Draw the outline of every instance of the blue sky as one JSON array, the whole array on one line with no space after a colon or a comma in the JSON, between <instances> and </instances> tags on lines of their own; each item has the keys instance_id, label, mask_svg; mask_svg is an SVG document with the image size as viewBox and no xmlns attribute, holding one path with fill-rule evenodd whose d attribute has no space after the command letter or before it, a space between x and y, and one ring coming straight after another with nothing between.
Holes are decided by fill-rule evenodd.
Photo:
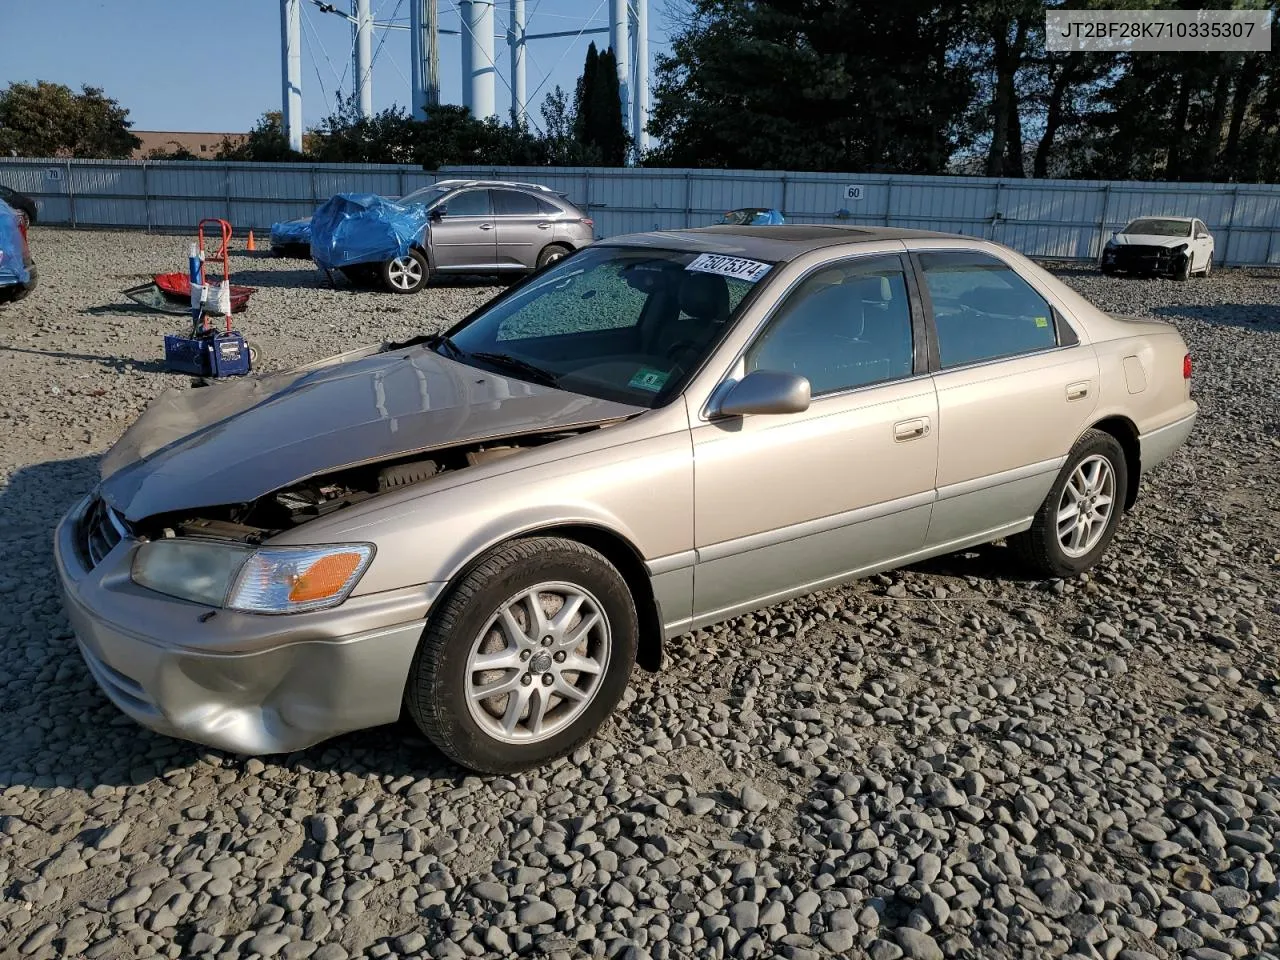
<instances>
[{"instance_id":1,"label":"blue sky","mask_svg":"<svg viewBox=\"0 0 1280 960\"><path fill-rule=\"evenodd\" d=\"M78 88L84 84L99 86L128 109L136 130L246 131L265 110L280 108L279 3L275 0L51 0L10 0L2 18L7 37L0 63L0 88L13 81L48 80ZM303 91L305 123L310 127L331 111L335 90L351 91L350 25L303 0ZM530 42L527 63L530 114L539 123L542 98L557 84L571 91L590 40L606 46L607 34ZM409 44L406 30L378 30L375 35L374 98L375 109L409 102ZM608 0L526 0L530 34L607 25ZM459 37L440 37L442 100L460 103ZM667 49L662 0L650 0L650 54ZM408 0L371 0L375 20L408 20ZM503 82L507 69L506 45L498 40L494 49L500 72L496 94L500 115L505 116L511 97ZM443 28L458 28L455 0L438 0ZM505 32L508 2L497 0L495 33ZM336 5L345 9L349 0L336 0Z\"/></svg>"}]
</instances>

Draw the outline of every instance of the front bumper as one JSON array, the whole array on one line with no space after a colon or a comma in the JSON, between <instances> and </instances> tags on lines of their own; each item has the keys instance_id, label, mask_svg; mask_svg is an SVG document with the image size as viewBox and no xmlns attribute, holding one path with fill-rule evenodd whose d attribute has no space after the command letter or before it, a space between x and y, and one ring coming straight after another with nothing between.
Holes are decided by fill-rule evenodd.
<instances>
[{"instance_id":1,"label":"front bumper","mask_svg":"<svg viewBox=\"0 0 1280 960\"><path fill-rule=\"evenodd\" d=\"M344 732L392 722L398 717L408 671L431 604L444 585L429 584L350 599L333 610L267 617L221 610L201 621L211 608L157 594L131 583L130 568L137 541L121 540L93 565L80 545L82 521L91 501L87 497L64 517L55 534L55 559L67 612L88 669L110 700L135 721L158 732L242 754L288 753Z\"/></svg>"},{"instance_id":2,"label":"front bumper","mask_svg":"<svg viewBox=\"0 0 1280 960\"><path fill-rule=\"evenodd\" d=\"M1137 245L1136 244L1104 248L1101 264L1105 268L1137 273L1166 274L1173 274L1187 258L1189 253L1165 247Z\"/></svg>"}]
</instances>

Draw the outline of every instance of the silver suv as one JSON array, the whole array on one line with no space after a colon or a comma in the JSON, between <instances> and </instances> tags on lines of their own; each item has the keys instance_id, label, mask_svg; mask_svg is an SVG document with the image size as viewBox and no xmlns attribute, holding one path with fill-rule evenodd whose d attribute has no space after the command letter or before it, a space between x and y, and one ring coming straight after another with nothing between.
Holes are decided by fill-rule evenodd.
<instances>
[{"instance_id":1,"label":"silver suv","mask_svg":"<svg viewBox=\"0 0 1280 960\"><path fill-rule=\"evenodd\" d=\"M381 278L387 289L397 293L415 293L424 286L431 274L519 274L543 267L594 241L594 222L568 200L547 187L531 183L471 180L444 180L406 195L398 201L401 205L420 204L428 207L430 222L419 245L381 265Z\"/></svg>"}]
</instances>

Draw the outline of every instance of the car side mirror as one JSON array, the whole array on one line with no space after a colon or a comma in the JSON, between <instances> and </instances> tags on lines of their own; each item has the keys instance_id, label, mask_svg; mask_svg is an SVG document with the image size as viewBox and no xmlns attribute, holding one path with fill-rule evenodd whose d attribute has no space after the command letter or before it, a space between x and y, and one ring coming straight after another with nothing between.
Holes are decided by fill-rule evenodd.
<instances>
[{"instance_id":1,"label":"car side mirror","mask_svg":"<svg viewBox=\"0 0 1280 960\"><path fill-rule=\"evenodd\" d=\"M429 211L429 221L437 222L443 219L446 209L444 206L438 206Z\"/></svg>"},{"instance_id":2,"label":"car side mirror","mask_svg":"<svg viewBox=\"0 0 1280 960\"><path fill-rule=\"evenodd\" d=\"M793 373L767 370L757 370L750 373L731 387L715 412L719 417L733 417L750 415L785 414L803 412L810 406L811 388L808 379Z\"/></svg>"}]
</instances>

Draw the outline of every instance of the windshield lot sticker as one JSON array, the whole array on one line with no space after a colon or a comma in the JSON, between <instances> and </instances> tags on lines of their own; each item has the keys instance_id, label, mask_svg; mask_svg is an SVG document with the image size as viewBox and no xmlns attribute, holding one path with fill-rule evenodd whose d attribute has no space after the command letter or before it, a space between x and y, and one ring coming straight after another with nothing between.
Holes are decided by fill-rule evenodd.
<instances>
[{"instance_id":1,"label":"windshield lot sticker","mask_svg":"<svg viewBox=\"0 0 1280 960\"><path fill-rule=\"evenodd\" d=\"M700 254L685 269L689 271L705 272L740 279L754 283L767 273L770 268L769 264L749 259L713 254Z\"/></svg>"},{"instance_id":2,"label":"windshield lot sticker","mask_svg":"<svg viewBox=\"0 0 1280 960\"><path fill-rule=\"evenodd\" d=\"M1039 316L1034 318L1035 320L1035 324L1037 328L1047 328L1049 324L1048 323L1048 319L1045 317Z\"/></svg>"},{"instance_id":3,"label":"windshield lot sticker","mask_svg":"<svg viewBox=\"0 0 1280 960\"><path fill-rule=\"evenodd\" d=\"M633 376L629 382L630 387L658 393L668 380L670 373L651 368L641 367Z\"/></svg>"}]
</instances>

